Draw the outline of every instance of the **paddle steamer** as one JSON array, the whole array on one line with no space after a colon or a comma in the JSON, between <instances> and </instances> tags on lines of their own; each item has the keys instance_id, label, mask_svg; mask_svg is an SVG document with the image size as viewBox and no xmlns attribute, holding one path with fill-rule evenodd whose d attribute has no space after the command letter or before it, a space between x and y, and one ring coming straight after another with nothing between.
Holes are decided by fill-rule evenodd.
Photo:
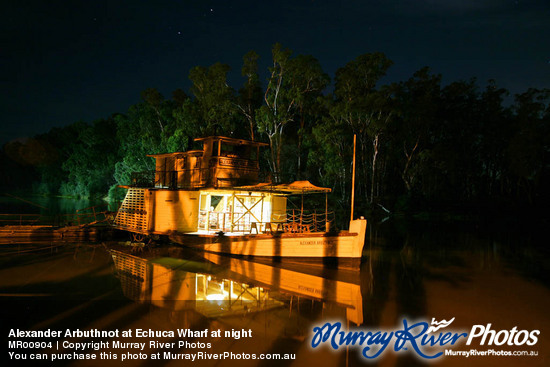
<instances>
[{"instance_id":1,"label":"paddle steamer","mask_svg":"<svg viewBox=\"0 0 550 367\"><path fill-rule=\"evenodd\" d=\"M320 259L361 259L364 244L366 227L366 219L351 220L348 231L331 231L333 216L328 210L326 196L330 192L330 188L317 187L308 181L297 181L285 184L258 183L259 165L258 159L260 147L268 145L260 142L217 136L194 139L203 145L202 150L149 155L156 160L155 172L132 175L132 185L124 186L128 191L114 221L115 228L133 233L137 241L146 236L168 236L173 242L211 252L243 256ZM325 211L306 211L303 206L303 196L310 194L325 194ZM293 195L301 196L301 207L287 208L288 198Z\"/></svg>"}]
</instances>

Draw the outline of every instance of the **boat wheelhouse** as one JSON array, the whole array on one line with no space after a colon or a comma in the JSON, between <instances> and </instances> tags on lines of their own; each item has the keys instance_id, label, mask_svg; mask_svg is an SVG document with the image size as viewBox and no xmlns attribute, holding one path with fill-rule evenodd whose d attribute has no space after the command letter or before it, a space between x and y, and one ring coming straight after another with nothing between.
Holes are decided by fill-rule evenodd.
<instances>
[{"instance_id":1,"label":"boat wheelhouse","mask_svg":"<svg viewBox=\"0 0 550 367\"><path fill-rule=\"evenodd\" d=\"M156 170L152 172L134 174L126 196L117 214L114 224L116 228L134 233L137 238L146 235L166 235L176 242L214 252L251 256L314 257L345 257L360 258L364 240L366 220L352 221L348 232L329 233L330 223L333 219L325 206L325 211L309 212L303 208L303 195L314 193L327 193L332 190L316 186L307 181L298 181L288 184L258 183L259 171L259 150L265 143L218 136L194 139L204 145L202 150L149 155L156 159ZM289 195L302 195L301 206L293 209L287 208Z\"/></svg>"}]
</instances>

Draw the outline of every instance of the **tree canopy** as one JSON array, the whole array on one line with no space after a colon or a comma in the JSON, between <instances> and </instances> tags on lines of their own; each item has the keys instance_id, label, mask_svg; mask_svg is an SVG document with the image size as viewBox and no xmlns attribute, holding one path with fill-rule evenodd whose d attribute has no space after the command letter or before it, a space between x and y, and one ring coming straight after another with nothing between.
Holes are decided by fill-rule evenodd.
<instances>
[{"instance_id":1,"label":"tree canopy","mask_svg":"<svg viewBox=\"0 0 550 367\"><path fill-rule=\"evenodd\" d=\"M493 204L514 203L537 205L548 202L549 175L550 89L529 89L510 98L509 92L490 80L483 87L474 79L442 85L442 76L423 67L405 81L382 84L383 77L391 70L392 61L380 52L362 54L337 70L332 81L314 56L297 54L279 44L274 44L266 81L260 79L259 56L254 50L244 55L241 73L243 81L241 86L229 86L227 77L231 67L222 63L192 68L189 72L190 90L176 89L168 100L155 87L135 92L142 99L125 111L91 123L80 122L39 135L25 143L11 143L4 146L1 163L4 171L11 171L6 182L15 183L14 175L32 166L35 171L34 190L41 193L75 196L104 196L116 186L130 183L131 173L154 169L154 162L147 154L183 151L193 148L193 138L211 135L222 135L269 142L261 163L266 177L276 182L303 178L333 188L335 202L349 206L353 134L357 134L357 198L365 210L379 204L398 210L422 203L430 208L485 203ZM44 160L28 160L33 150L42 149Z\"/></svg>"}]
</instances>

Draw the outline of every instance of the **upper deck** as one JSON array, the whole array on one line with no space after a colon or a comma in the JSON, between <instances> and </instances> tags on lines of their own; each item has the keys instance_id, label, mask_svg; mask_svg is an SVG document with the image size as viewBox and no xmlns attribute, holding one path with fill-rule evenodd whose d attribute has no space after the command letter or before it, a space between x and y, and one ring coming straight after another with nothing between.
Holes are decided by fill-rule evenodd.
<instances>
[{"instance_id":1,"label":"upper deck","mask_svg":"<svg viewBox=\"0 0 550 367\"><path fill-rule=\"evenodd\" d=\"M154 183L153 187L160 188L183 189L218 188L228 188L236 186L255 184L258 182L259 164L259 148L268 144L260 142L217 136L194 139L203 143L203 149L172 153L147 155L156 159L156 165Z\"/></svg>"}]
</instances>

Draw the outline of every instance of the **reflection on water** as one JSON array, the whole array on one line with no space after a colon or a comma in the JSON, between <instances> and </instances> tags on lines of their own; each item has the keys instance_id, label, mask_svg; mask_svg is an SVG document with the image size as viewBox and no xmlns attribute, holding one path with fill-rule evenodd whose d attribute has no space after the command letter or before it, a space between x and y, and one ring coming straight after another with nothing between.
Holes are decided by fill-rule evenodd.
<instances>
[{"instance_id":1,"label":"reflection on water","mask_svg":"<svg viewBox=\"0 0 550 367\"><path fill-rule=\"evenodd\" d=\"M550 305L548 249L539 245L535 237L492 236L432 229L433 230L370 232L361 269L341 270L287 262L277 263L249 261L187 251L179 247L159 248L136 254L122 248L110 249L101 245L74 245L20 253L16 247L5 248L0 261L0 295L4 307L3 328L37 329L42 328L75 328L173 330L177 328L236 330L252 330L253 339L212 339L212 352L296 353L297 359L292 365L320 364L327 365L365 365L364 361L355 349L334 352L325 349L310 350L312 327L334 319L346 326L374 330L396 328L404 317L411 319L455 319L453 326L468 330L474 325L491 323L495 329L541 330L538 344L525 350L539 350L539 358L519 357L490 359L445 357L435 365L449 366L476 365L545 366L549 357L546 346L550 345L550 318L546 315ZM369 363L378 366L401 366L418 365L423 363L407 354L385 353L382 359ZM253 361L238 361L240 365L259 365ZM174 364L178 361L163 361L164 364Z\"/></svg>"},{"instance_id":2,"label":"reflection on water","mask_svg":"<svg viewBox=\"0 0 550 367\"><path fill-rule=\"evenodd\" d=\"M235 316L268 311L276 308L285 309L280 311L290 314L297 312L305 302L308 308L329 310L335 317L349 321L357 325L362 323L362 301L359 270L353 271L332 271L332 278L323 276L324 269L319 267L307 268L295 264L263 263L225 257L215 254L203 253L204 258L193 260L185 259L186 252L178 248L149 251L146 258L125 252L115 250L111 251L117 274L125 296L137 302L146 303L172 311L189 311L208 318ZM296 330L296 337L303 338L309 330ZM169 252L173 257L166 257ZM191 325L180 325L187 328Z\"/></svg>"},{"instance_id":3,"label":"reflection on water","mask_svg":"<svg viewBox=\"0 0 550 367\"><path fill-rule=\"evenodd\" d=\"M256 286L217 276L215 272L204 273L192 272L197 264L184 260L172 258L157 258L149 260L118 251L111 251L116 270L125 296L137 302L145 302L174 311L191 310L210 318L231 315L237 315L250 312L265 311L276 307L280 307L284 304L270 296L269 290Z\"/></svg>"}]
</instances>

